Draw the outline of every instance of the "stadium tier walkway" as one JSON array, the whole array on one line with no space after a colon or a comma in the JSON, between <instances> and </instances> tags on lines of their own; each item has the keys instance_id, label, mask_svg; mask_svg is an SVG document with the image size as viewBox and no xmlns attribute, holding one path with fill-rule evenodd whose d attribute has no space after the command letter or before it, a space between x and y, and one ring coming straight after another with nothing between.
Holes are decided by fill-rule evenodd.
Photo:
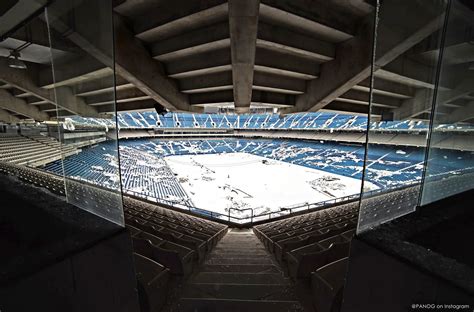
<instances>
[{"instance_id":1,"label":"stadium tier walkway","mask_svg":"<svg viewBox=\"0 0 474 312\"><path fill-rule=\"evenodd\" d=\"M179 302L179 311L190 311L194 312L207 311L256 311L260 312L269 311L275 312L284 311L304 311L302 307L296 298L293 284L289 278L284 277L283 272L266 250L263 245L250 229L231 229L217 245L194 275L185 284Z\"/></svg>"}]
</instances>

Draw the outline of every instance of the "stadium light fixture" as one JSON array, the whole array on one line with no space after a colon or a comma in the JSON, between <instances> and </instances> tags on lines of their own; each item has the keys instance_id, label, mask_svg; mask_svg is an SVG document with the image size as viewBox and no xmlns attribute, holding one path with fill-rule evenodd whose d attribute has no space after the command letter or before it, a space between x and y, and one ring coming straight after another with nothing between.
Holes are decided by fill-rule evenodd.
<instances>
[{"instance_id":1,"label":"stadium light fixture","mask_svg":"<svg viewBox=\"0 0 474 312\"><path fill-rule=\"evenodd\" d=\"M21 69L27 69L27 67L25 63L21 60L19 59L21 56L19 52L15 50L13 50L10 54L10 55L8 59L8 65L10 68Z\"/></svg>"}]
</instances>

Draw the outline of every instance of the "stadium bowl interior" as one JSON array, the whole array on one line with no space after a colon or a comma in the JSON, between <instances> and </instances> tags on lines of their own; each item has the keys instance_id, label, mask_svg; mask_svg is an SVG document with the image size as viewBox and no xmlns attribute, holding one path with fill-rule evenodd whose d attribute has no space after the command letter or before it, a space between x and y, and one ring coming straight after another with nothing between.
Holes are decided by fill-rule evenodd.
<instances>
[{"instance_id":1,"label":"stadium bowl interior","mask_svg":"<svg viewBox=\"0 0 474 312\"><path fill-rule=\"evenodd\" d=\"M197 0L5 0L0 2L0 265L0 311L122 311L126 312L217 311L394 312L432 309L438 311L471 311L474 307L474 259L471 244L474 227L474 44L474 6L470 0Z\"/></svg>"}]
</instances>

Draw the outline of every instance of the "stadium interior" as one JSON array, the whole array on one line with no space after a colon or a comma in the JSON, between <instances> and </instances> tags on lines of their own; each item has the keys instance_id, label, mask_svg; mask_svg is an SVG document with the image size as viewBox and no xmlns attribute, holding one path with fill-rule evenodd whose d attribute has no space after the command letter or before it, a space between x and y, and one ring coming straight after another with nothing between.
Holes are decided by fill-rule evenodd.
<instances>
[{"instance_id":1,"label":"stadium interior","mask_svg":"<svg viewBox=\"0 0 474 312\"><path fill-rule=\"evenodd\" d=\"M0 312L33 311L202 312L273 311L329 312L468 311L474 310L474 208L474 2L469 0L1 0L0 5L0 249Z\"/></svg>"}]
</instances>

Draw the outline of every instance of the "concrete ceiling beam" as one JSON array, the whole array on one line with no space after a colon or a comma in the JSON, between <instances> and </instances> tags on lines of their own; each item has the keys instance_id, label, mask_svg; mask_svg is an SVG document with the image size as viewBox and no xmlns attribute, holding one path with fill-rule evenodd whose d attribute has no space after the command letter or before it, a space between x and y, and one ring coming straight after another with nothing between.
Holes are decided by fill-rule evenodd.
<instances>
[{"instance_id":1,"label":"concrete ceiling beam","mask_svg":"<svg viewBox=\"0 0 474 312\"><path fill-rule=\"evenodd\" d=\"M261 0L261 16L262 20L270 22L277 25L281 25L297 31L308 33L330 42L338 42L345 41L354 36L355 22L362 17L370 13L370 11L362 12L345 12L338 7L334 1L316 1L294 0L290 1L272 0ZM348 1L339 1L339 3L347 3ZM363 6L359 5L354 8Z\"/></svg>"},{"instance_id":2,"label":"concrete ceiling beam","mask_svg":"<svg viewBox=\"0 0 474 312\"><path fill-rule=\"evenodd\" d=\"M250 104L252 97L252 90L254 71L257 36L258 28L259 6L260 0L229 0L228 12L231 46L232 73L233 85L233 96L236 112L240 113L249 112Z\"/></svg>"},{"instance_id":3,"label":"concrete ceiling beam","mask_svg":"<svg viewBox=\"0 0 474 312\"><path fill-rule=\"evenodd\" d=\"M36 106L32 106L22 99L17 98L12 95L6 90L0 90L0 107L9 111L28 117L37 121L42 121L49 120L49 116L45 113L40 111Z\"/></svg>"},{"instance_id":4,"label":"concrete ceiling beam","mask_svg":"<svg viewBox=\"0 0 474 312\"><path fill-rule=\"evenodd\" d=\"M371 72L372 35L373 31L374 16L367 17L357 32L357 36L338 45L336 49L337 59L321 64L321 79L311 81L305 94L298 96L297 104L293 109L284 111L284 113L302 111L316 111L322 108L370 76ZM440 28L444 20L444 7L439 0L427 9L421 2L415 2L407 0L401 0L392 6L388 4L382 8L391 13L384 14L384 18L379 21L377 29L378 37L376 54L374 66L376 70L385 66L419 42ZM404 23L400 24L399 16L404 16Z\"/></svg>"},{"instance_id":5,"label":"concrete ceiling beam","mask_svg":"<svg viewBox=\"0 0 474 312\"><path fill-rule=\"evenodd\" d=\"M221 40L230 38L229 27L227 22L226 22L194 30L162 40L161 40L150 45L150 49L153 57L157 59L161 56L170 54L173 52L189 50L193 48L197 49L197 47L213 42L218 42Z\"/></svg>"},{"instance_id":6,"label":"concrete ceiling beam","mask_svg":"<svg viewBox=\"0 0 474 312\"><path fill-rule=\"evenodd\" d=\"M148 43L162 40L190 30L214 24L222 21L227 18L228 10L228 3L224 3L219 5L188 15L176 19L164 24L158 25L142 31L137 34L136 37L141 40Z\"/></svg>"},{"instance_id":7,"label":"concrete ceiling beam","mask_svg":"<svg viewBox=\"0 0 474 312\"><path fill-rule=\"evenodd\" d=\"M326 62L334 59L335 55L335 48L334 44L330 43L277 26L272 26L260 22L258 26L257 47L292 55L298 57L308 58L320 62Z\"/></svg>"},{"instance_id":8,"label":"concrete ceiling beam","mask_svg":"<svg viewBox=\"0 0 474 312\"><path fill-rule=\"evenodd\" d=\"M92 107L86 104L83 99L76 97L70 87L65 86L57 87L52 90L50 90L36 86L27 71L12 69L2 62L0 62L0 80L4 81L26 93L30 94L42 101L56 105L78 115L90 117L97 117L97 111Z\"/></svg>"},{"instance_id":9,"label":"concrete ceiling beam","mask_svg":"<svg viewBox=\"0 0 474 312\"><path fill-rule=\"evenodd\" d=\"M20 120L19 118L11 114L7 111L3 109L0 108L0 121L7 123L13 124L19 122Z\"/></svg>"},{"instance_id":10,"label":"concrete ceiling beam","mask_svg":"<svg viewBox=\"0 0 474 312\"><path fill-rule=\"evenodd\" d=\"M369 105L369 98L370 94L365 92L354 90L349 90L349 91L340 96L337 100L341 102L353 103L354 104ZM372 106L376 107L391 108L398 108L402 104L401 100L395 98L377 94L372 94Z\"/></svg>"}]
</instances>

